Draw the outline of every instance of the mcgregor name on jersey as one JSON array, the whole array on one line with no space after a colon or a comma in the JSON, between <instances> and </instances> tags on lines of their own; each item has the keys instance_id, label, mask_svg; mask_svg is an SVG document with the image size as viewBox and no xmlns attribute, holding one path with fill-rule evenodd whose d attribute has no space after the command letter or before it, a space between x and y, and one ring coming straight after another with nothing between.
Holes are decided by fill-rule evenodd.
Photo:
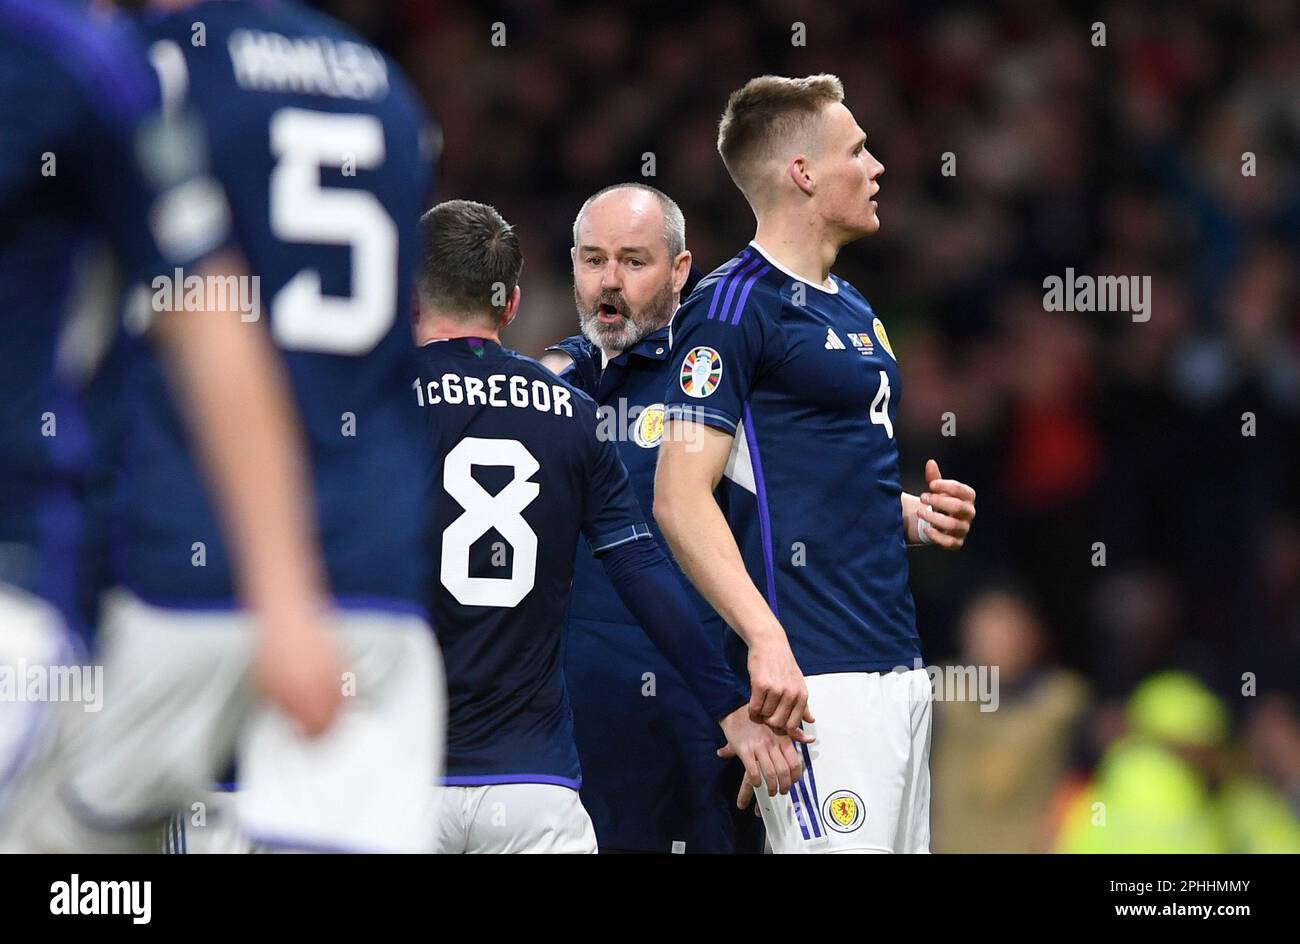
<instances>
[{"instance_id":1,"label":"mcgregor name on jersey","mask_svg":"<svg viewBox=\"0 0 1300 944\"><path fill-rule=\"evenodd\" d=\"M427 381L417 378L413 385L419 406L436 406L441 404L511 408L527 408L566 417L573 415L572 392L563 386L519 375L493 374L483 378L448 372Z\"/></svg>"}]
</instances>

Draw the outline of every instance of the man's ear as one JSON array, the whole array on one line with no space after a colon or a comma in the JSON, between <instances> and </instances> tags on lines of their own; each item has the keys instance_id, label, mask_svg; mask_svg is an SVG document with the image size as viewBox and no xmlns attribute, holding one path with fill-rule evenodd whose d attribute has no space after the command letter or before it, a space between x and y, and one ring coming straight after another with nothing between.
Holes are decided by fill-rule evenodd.
<instances>
[{"instance_id":1,"label":"man's ear","mask_svg":"<svg viewBox=\"0 0 1300 944\"><path fill-rule=\"evenodd\" d=\"M692 256L689 250L683 250L672 263L672 286L674 295L679 295L690 276Z\"/></svg>"},{"instance_id":2,"label":"man's ear","mask_svg":"<svg viewBox=\"0 0 1300 944\"><path fill-rule=\"evenodd\" d=\"M418 302L418 300L412 316L411 323L412 336L416 343L419 343L421 323L424 317L424 308Z\"/></svg>"},{"instance_id":3,"label":"man's ear","mask_svg":"<svg viewBox=\"0 0 1300 944\"><path fill-rule=\"evenodd\" d=\"M815 192L815 183L811 175L810 160L804 155L800 154L791 159L787 169L789 176L794 183L805 195L812 196Z\"/></svg>"},{"instance_id":4,"label":"man's ear","mask_svg":"<svg viewBox=\"0 0 1300 944\"><path fill-rule=\"evenodd\" d=\"M500 327L504 328L512 322L518 313L520 301L522 293L520 285L516 285L507 303L500 322Z\"/></svg>"}]
</instances>

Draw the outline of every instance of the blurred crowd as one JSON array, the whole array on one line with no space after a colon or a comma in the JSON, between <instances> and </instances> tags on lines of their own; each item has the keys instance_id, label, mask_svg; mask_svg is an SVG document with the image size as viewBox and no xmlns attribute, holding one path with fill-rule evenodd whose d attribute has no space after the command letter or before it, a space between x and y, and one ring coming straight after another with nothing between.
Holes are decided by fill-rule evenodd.
<instances>
[{"instance_id":1,"label":"blurred crowd","mask_svg":"<svg viewBox=\"0 0 1300 944\"><path fill-rule=\"evenodd\" d=\"M934 850L1091 850L1300 851L1300 290L1300 7L1292 0L1072 3L1055 0L1005 0L974 6L926 2L663 2L626 4L325 0L322 4L390 51L410 73L444 132L440 193L492 203L518 228L525 247L522 312L506 343L532 354L576 329L569 262L572 219L585 196L611 182L643 179L672 195L686 212L688 245L704 272L728 258L752 235L753 219L715 154L716 122L729 92L756 74L838 73L872 151L883 163L879 235L845 250L834 270L860 288L886 323L905 378L899 439L906 489L919 492L926 458L978 490L979 518L961 554L914 553L913 587L927 662L1000 665L1001 703L994 713L968 702L939 705L934 739ZM1043 278L1079 274L1150 276L1152 314L1046 312Z\"/></svg>"}]
</instances>

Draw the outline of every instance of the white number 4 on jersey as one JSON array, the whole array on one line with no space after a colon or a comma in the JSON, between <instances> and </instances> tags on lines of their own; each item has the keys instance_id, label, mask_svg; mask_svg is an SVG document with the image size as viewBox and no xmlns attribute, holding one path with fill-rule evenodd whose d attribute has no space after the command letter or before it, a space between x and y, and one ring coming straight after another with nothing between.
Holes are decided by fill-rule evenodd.
<instances>
[{"instance_id":1,"label":"white number 4 on jersey","mask_svg":"<svg viewBox=\"0 0 1300 944\"><path fill-rule=\"evenodd\" d=\"M873 424L883 426L890 440L894 437L893 427L888 412L889 403L891 390L886 370L879 370L880 385L870 408L870 419Z\"/></svg>"}]
</instances>

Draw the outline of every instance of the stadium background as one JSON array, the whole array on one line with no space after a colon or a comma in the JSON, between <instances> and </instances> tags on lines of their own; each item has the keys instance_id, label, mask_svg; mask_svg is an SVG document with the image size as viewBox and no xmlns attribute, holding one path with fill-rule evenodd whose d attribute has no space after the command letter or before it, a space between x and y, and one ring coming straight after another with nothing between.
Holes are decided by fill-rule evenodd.
<instances>
[{"instance_id":1,"label":"stadium background","mask_svg":"<svg viewBox=\"0 0 1300 944\"><path fill-rule=\"evenodd\" d=\"M862 289L888 326L905 378L899 439L906 488L917 492L926 458L978 489L979 518L961 554L914 553L912 583L927 663L1000 666L999 710L954 701L936 706L934 850L1300 851L1300 327L1296 272L1300 214L1300 8L1291 0L1095 4L1016 0L966 7L925 1L595 4L318 1L393 55L411 75L444 133L439 195L491 202L518 228L525 248L523 308L505 341L530 355L576 329L568 254L573 216L586 195L611 182L644 179L675 197L686 214L689 249L707 272L752 236L752 217L715 154L716 121L729 92L756 74L838 73L872 151L883 163L880 234L843 251L835 271ZM1045 312L1043 278L1075 273L1151 276L1151 321L1135 324L1128 314ZM955 156L955 176L940 173L945 151ZM504 45L492 45L493 23L505 23ZM1105 24L1105 46L1093 45L1095 22ZM641 176L646 153L654 154L655 176ZM952 413L956 435L942 435L943 414ZM804 24L806 45L792 43L796 23Z\"/></svg>"}]
</instances>

